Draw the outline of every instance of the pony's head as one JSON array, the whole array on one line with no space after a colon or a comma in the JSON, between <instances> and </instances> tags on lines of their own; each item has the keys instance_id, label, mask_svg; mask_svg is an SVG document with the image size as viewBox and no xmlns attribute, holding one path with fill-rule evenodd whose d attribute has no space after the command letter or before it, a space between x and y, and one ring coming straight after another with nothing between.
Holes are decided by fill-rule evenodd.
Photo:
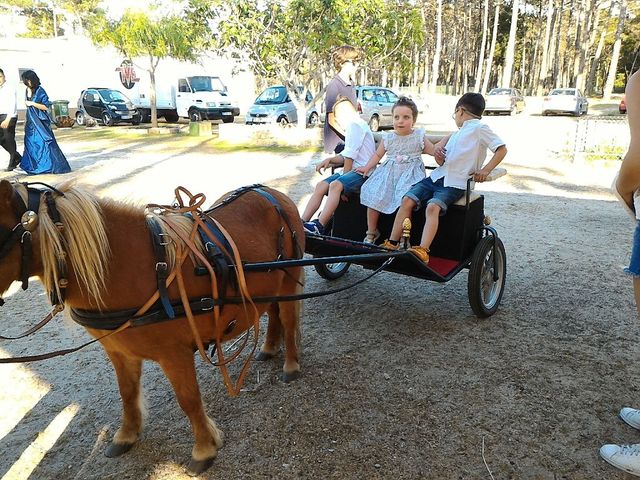
<instances>
[{"instance_id":1,"label":"pony's head","mask_svg":"<svg viewBox=\"0 0 640 480\"><path fill-rule=\"evenodd\" d=\"M0 293L5 292L13 281L20 280L25 274L23 265L25 257L30 257L29 269L26 275L39 276L48 292L55 292L60 299L61 273L59 266L61 261L65 261L67 270L72 273L79 287L98 308L102 303L101 297L107 273L107 260L109 256L109 246L100 207L96 198L83 190L74 186L72 181L66 182L53 190L38 190L28 184L14 183L3 180L0 184ZM60 216L60 223L56 224L51 216L51 206L41 198L46 194L50 195Z\"/></svg>"}]
</instances>

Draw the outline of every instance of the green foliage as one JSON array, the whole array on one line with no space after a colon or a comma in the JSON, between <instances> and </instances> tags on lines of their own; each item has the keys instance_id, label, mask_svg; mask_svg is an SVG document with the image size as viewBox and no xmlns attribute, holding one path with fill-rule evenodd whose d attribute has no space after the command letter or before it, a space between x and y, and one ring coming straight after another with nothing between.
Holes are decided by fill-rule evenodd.
<instances>
[{"instance_id":1,"label":"green foliage","mask_svg":"<svg viewBox=\"0 0 640 480\"><path fill-rule=\"evenodd\" d=\"M95 26L91 33L93 40L100 45L112 45L129 58L144 56L153 58L156 63L159 59L169 57L181 60L194 61L199 50L198 36L195 29L191 28L184 18L176 16L165 17L155 20L144 13L127 11L120 20L110 21L104 18Z\"/></svg>"}]
</instances>

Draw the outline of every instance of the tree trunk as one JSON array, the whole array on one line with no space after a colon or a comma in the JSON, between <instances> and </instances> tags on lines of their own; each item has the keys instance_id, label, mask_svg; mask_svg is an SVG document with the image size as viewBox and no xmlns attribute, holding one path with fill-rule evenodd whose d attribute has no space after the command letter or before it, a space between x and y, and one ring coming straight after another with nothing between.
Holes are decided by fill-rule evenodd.
<instances>
[{"instance_id":1,"label":"tree trunk","mask_svg":"<svg viewBox=\"0 0 640 480\"><path fill-rule=\"evenodd\" d=\"M540 71L537 88L537 95L542 95L544 90L548 74L548 59L550 38L553 14L554 0L549 0L547 8L547 17L541 62Z\"/></svg>"},{"instance_id":2,"label":"tree trunk","mask_svg":"<svg viewBox=\"0 0 640 480\"><path fill-rule=\"evenodd\" d=\"M432 94L436 93L440 63L440 58L442 47L442 0L437 0L436 19L436 43L432 67L432 79L430 87L430 90Z\"/></svg>"},{"instance_id":3,"label":"tree trunk","mask_svg":"<svg viewBox=\"0 0 640 480\"><path fill-rule=\"evenodd\" d=\"M560 5L557 14L558 15L557 28L555 32L555 45L553 54L551 58L556 59L553 63L553 73L552 82L555 86L555 88L559 88L561 79L560 76L561 73L560 68L560 41L562 26L563 12L564 4L564 0L560 0Z\"/></svg>"},{"instance_id":4,"label":"tree trunk","mask_svg":"<svg viewBox=\"0 0 640 480\"><path fill-rule=\"evenodd\" d=\"M484 79L481 92L484 96L486 94L488 87L489 80L491 72L493 65L493 59L495 51L497 37L497 33L499 20L499 16L500 0L496 0L495 8L494 21L492 35L491 45L487 61Z\"/></svg>"},{"instance_id":5,"label":"tree trunk","mask_svg":"<svg viewBox=\"0 0 640 480\"><path fill-rule=\"evenodd\" d=\"M595 40L596 28L599 19L600 11L596 4L596 0L591 0L588 11L587 20L587 24L581 40L578 68L576 79L576 87L582 90L584 90L586 82L586 61L588 53L592 46Z\"/></svg>"},{"instance_id":6,"label":"tree trunk","mask_svg":"<svg viewBox=\"0 0 640 480\"><path fill-rule=\"evenodd\" d=\"M513 67L515 50L518 18L519 0L513 0L511 22L508 44L507 45L501 86L508 89L511 85L511 79Z\"/></svg>"},{"instance_id":7,"label":"tree trunk","mask_svg":"<svg viewBox=\"0 0 640 480\"><path fill-rule=\"evenodd\" d=\"M621 0L620 5L620 12L618 17L618 21L610 64L609 66L609 70L603 93L603 99L608 100L610 97L613 90L614 84L616 78L618 62L621 48L621 37L624 26L624 22L626 14L626 0Z\"/></svg>"},{"instance_id":8,"label":"tree trunk","mask_svg":"<svg viewBox=\"0 0 640 480\"><path fill-rule=\"evenodd\" d=\"M487 35L488 23L488 0L484 0L482 32L480 51L478 58L475 79L474 88L474 92L479 92L481 83L485 53Z\"/></svg>"},{"instance_id":9,"label":"tree trunk","mask_svg":"<svg viewBox=\"0 0 640 480\"><path fill-rule=\"evenodd\" d=\"M613 0L610 4L608 12L601 30L599 41L592 61L586 87L587 94L593 94L595 90L595 80L601 55L604 47L605 39L614 4ZM597 29L597 22L595 26Z\"/></svg>"},{"instance_id":10,"label":"tree trunk","mask_svg":"<svg viewBox=\"0 0 640 480\"><path fill-rule=\"evenodd\" d=\"M426 93L427 92L429 91L429 80L430 76L429 65L429 56L427 52L425 50L424 67L424 72L423 81L422 92Z\"/></svg>"},{"instance_id":11,"label":"tree trunk","mask_svg":"<svg viewBox=\"0 0 640 480\"><path fill-rule=\"evenodd\" d=\"M153 58L151 58L151 69L149 70L150 80L150 96L151 118L151 122L152 128L158 128L157 102L155 70L158 63L154 64Z\"/></svg>"}]
</instances>

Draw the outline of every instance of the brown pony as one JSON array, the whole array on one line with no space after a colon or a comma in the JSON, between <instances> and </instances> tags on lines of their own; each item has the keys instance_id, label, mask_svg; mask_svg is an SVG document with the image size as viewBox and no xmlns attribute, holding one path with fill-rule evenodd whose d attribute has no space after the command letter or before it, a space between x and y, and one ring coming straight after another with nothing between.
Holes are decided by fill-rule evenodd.
<instances>
[{"instance_id":1,"label":"brown pony","mask_svg":"<svg viewBox=\"0 0 640 480\"><path fill-rule=\"evenodd\" d=\"M156 270L158 259L151 242L147 217L161 216L131 205L99 199L69 182L40 194L38 216L25 221L24 208L32 202L33 189L3 180L0 185L0 292L5 292L13 281L26 278L21 269L24 254L20 237L11 245L12 232L29 223L27 235L32 239L32 256L27 275L39 277L53 298L64 295L64 305L74 310L104 312L136 310L158 293ZM89 334L100 340L115 369L123 405L122 423L105 453L110 457L121 455L132 447L141 433L143 418L142 396L140 385L143 359L158 362L173 387L179 403L191 423L195 442L188 470L196 474L208 469L222 444L222 433L205 411L196 377L194 353L199 343L214 344L236 337L257 324L259 315L268 311L268 326L265 341L256 357L260 359L270 358L278 352L282 340L285 346L284 381L293 380L299 373L298 353L300 301L286 301L252 304L248 297L243 304L228 304L216 309L219 318L215 319L213 310L194 314L194 328L184 314L173 319L117 331L88 327ZM291 200L281 193L262 186L263 195L250 190L213 210L211 215L230 235L243 262L266 262L276 260L279 251L283 258L299 258L304 248L304 234L296 207ZM302 266L245 274L249 297L295 295L301 292L304 273ZM189 298L211 297L212 279L207 275L195 275L195 255L191 251L186 261L179 263L180 247L186 242L179 233L164 227L164 235L171 239L167 262L183 280ZM189 233L192 220L178 213L164 213L168 220ZM168 286L168 296L174 302L179 301L181 293L174 280ZM238 297L238 282L229 281L225 295ZM65 257L67 270L65 283L58 265ZM52 219L51 202L59 213L59 221ZM277 209L269 198L277 200Z\"/></svg>"}]
</instances>

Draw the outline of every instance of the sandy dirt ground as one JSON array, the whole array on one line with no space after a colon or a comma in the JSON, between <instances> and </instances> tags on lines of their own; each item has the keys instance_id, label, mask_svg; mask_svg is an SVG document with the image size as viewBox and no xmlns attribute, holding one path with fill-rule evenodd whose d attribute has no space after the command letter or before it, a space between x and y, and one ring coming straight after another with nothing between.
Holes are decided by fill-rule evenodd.
<instances>
[{"instance_id":1,"label":"sandy dirt ground","mask_svg":"<svg viewBox=\"0 0 640 480\"><path fill-rule=\"evenodd\" d=\"M302 377L289 385L279 380L282 356L269 363L253 363L243 393L235 399L227 394L218 372L197 359L200 383L206 408L226 435L226 443L205 479L621 479L626 477L600 459L597 451L603 442L640 443L640 435L616 417L621 406L640 406L638 326L630 279L621 272L628 262L633 224L607 190L617 166L613 163L573 163L558 159L541 137L568 135L574 127L571 118L520 117L487 119L506 138L510 151L505 163L509 176L479 187L507 252L507 282L500 310L489 319L476 319L468 304L466 271L444 285L386 273L342 294L305 301L303 316ZM158 366L146 364L143 381L149 414L141 439L131 451L117 459L107 459L102 452L119 424L120 402L113 370L100 346L95 345L70 356L22 366L0 366L0 479L183 479L192 444L191 430ZM322 155L313 153L251 152L211 153L208 143L200 139L148 142L129 137L103 137L91 142L58 133L78 179L100 195L140 202L169 202L175 186L180 184L213 200L226 190L260 181L286 192L301 206L319 179L312 166ZM1 356L35 354L80 344L90 337L70 320L57 319L40 333L18 342L0 342ZM14 288L0 314L3 335L24 331L48 312L46 296L36 281L26 292ZM358 267L331 284L308 268L306 290L313 291L354 282L367 274ZM38 180L56 182L61 177L43 176ZM10 172L0 178L16 178Z\"/></svg>"}]
</instances>

